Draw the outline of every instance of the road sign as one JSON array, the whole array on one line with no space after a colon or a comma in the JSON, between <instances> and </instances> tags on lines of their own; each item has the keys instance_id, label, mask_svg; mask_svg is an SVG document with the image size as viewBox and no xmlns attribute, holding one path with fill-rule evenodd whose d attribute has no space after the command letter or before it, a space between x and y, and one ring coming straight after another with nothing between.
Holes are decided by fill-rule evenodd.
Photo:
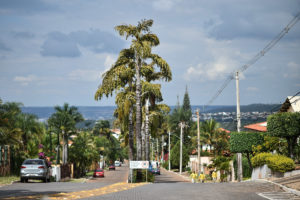
<instances>
[{"instance_id":1,"label":"road sign","mask_svg":"<svg viewBox=\"0 0 300 200\"><path fill-rule=\"evenodd\" d=\"M130 169L148 169L149 167L149 161L130 161Z\"/></svg>"}]
</instances>

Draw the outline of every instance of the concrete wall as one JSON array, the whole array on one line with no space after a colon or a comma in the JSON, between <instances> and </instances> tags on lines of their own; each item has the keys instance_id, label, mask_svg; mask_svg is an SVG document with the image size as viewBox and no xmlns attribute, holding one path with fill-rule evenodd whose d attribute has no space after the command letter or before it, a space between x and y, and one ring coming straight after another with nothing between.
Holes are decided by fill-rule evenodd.
<instances>
[{"instance_id":1,"label":"concrete wall","mask_svg":"<svg viewBox=\"0 0 300 200\"><path fill-rule=\"evenodd\" d=\"M252 172L251 180L262 179L274 177L275 178L288 177L293 176L299 174L300 174L300 170L295 170L288 172L283 173L279 172L272 172L270 168L266 165L263 166L254 168Z\"/></svg>"}]
</instances>

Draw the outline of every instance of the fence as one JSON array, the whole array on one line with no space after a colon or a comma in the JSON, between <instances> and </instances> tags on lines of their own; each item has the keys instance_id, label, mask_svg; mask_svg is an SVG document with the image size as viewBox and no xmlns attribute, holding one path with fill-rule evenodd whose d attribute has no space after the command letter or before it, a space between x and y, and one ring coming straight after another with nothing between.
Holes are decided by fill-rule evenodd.
<instances>
[{"instance_id":1,"label":"fence","mask_svg":"<svg viewBox=\"0 0 300 200\"><path fill-rule=\"evenodd\" d=\"M3 176L10 175L10 149L8 145L3 145L5 146L0 146L0 176Z\"/></svg>"}]
</instances>

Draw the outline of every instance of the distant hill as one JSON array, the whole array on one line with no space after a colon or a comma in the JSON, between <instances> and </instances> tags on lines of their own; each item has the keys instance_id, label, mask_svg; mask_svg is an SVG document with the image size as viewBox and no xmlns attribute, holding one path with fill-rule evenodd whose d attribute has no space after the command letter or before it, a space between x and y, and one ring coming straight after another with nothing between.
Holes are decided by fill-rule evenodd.
<instances>
[{"instance_id":1,"label":"distant hill","mask_svg":"<svg viewBox=\"0 0 300 200\"><path fill-rule=\"evenodd\" d=\"M282 104L251 104L249 105L241 105L240 109L242 113L243 112L274 112L278 111L281 105ZM204 111L213 113L220 112L236 112L236 107L235 105L233 106L225 106L214 109Z\"/></svg>"},{"instance_id":2,"label":"distant hill","mask_svg":"<svg viewBox=\"0 0 300 200\"><path fill-rule=\"evenodd\" d=\"M113 118L113 114L116 107L114 106L79 106L77 107L79 111L83 116L85 119L94 120L98 120L111 119ZM22 112L26 113L35 114L41 121L45 121L46 120L55 112L54 107L22 107Z\"/></svg>"},{"instance_id":3,"label":"distant hill","mask_svg":"<svg viewBox=\"0 0 300 200\"><path fill-rule=\"evenodd\" d=\"M78 109L85 119L90 120L108 120L113 119L113 114L116 107L114 106L77 106ZM241 112L273 112L278 111L281 105L279 104L253 104L249 105L245 105L241 106ZM25 113L35 114L41 121L45 121L55 112L54 107L22 107L22 111ZM221 112L236 112L236 106L226 105L222 105L210 106L206 107L204 111L202 105L192 105L192 112L195 113L196 109L200 108L200 112L212 112L210 113ZM173 109L177 106L169 106Z\"/></svg>"}]
</instances>

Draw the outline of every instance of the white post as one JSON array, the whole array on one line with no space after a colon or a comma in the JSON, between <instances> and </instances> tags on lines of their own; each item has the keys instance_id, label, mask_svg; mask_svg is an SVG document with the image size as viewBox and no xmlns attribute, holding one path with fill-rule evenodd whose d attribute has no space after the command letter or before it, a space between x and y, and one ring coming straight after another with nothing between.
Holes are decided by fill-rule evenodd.
<instances>
[{"instance_id":1,"label":"white post","mask_svg":"<svg viewBox=\"0 0 300 200\"><path fill-rule=\"evenodd\" d=\"M164 135L162 135L162 143L161 147L162 147L161 151L162 159L162 163L164 163Z\"/></svg>"},{"instance_id":2,"label":"white post","mask_svg":"<svg viewBox=\"0 0 300 200\"><path fill-rule=\"evenodd\" d=\"M241 123L240 112L240 104L239 87L239 73L237 70L236 75L236 91L237 107L237 131L240 132ZM237 163L238 167L237 174L238 178L237 176L239 182L242 181L243 177L242 168L242 153L237 153Z\"/></svg>"},{"instance_id":3,"label":"white post","mask_svg":"<svg viewBox=\"0 0 300 200\"><path fill-rule=\"evenodd\" d=\"M169 172L171 169L171 160L170 162L171 156L171 152L170 148L171 150L170 144L171 146L170 141L170 137L171 135L169 130L169 136L168 140L169 146L168 145L169 150L169 154L168 159L169 157L168 161L169 159Z\"/></svg>"},{"instance_id":4,"label":"white post","mask_svg":"<svg viewBox=\"0 0 300 200\"><path fill-rule=\"evenodd\" d=\"M197 109L197 132L198 142L197 140L198 144L198 174L202 173L201 172L201 156L200 152L201 154L200 143L200 120L199 113L199 109Z\"/></svg>"},{"instance_id":5,"label":"white post","mask_svg":"<svg viewBox=\"0 0 300 200\"><path fill-rule=\"evenodd\" d=\"M180 174L182 174L182 145L183 147L182 140L183 128L183 124L181 121L180 124L181 129L180 136Z\"/></svg>"},{"instance_id":6,"label":"white post","mask_svg":"<svg viewBox=\"0 0 300 200\"><path fill-rule=\"evenodd\" d=\"M158 137L156 138L157 146L157 155L156 153L157 157L157 161L159 161L159 146Z\"/></svg>"},{"instance_id":7,"label":"white post","mask_svg":"<svg viewBox=\"0 0 300 200\"><path fill-rule=\"evenodd\" d=\"M152 156L150 160L153 160L154 152L153 147L154 149L153 142L151 139L151 144L152 152Z\"/></svg>"}]
</instances>

